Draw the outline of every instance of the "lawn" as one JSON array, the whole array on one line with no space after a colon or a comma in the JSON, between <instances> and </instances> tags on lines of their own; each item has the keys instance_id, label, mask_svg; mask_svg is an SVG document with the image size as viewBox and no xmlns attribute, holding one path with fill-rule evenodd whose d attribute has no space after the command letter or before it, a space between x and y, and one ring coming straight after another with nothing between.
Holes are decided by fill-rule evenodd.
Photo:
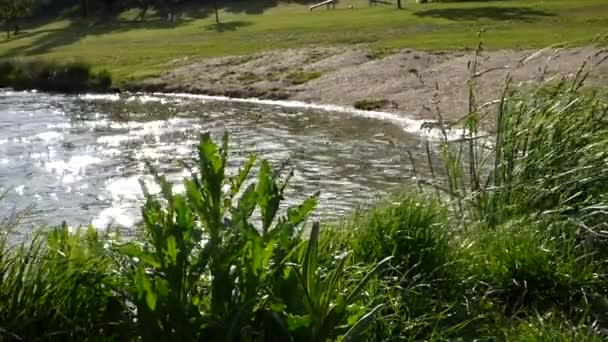
<instances>
[{"instance_id":1,"label":"lawn","mask_svg":"<svg viewBox=\"0 0 608 342\"><path fill-rule=\"evenodd\" d=\"M367 1L341 1L335 10L318 9L310 12L305 1L275 4L277 2L236 3L226 2L220 14L222 24L216 27L211 10L207 8L184 9L176 23L169 23L151 14L144 22L133 21L138 13L134 11L127 12L114 19L97 22L79 20L70 17L39 19L24 26L24 32L15 38L0 41L0 58L31 56L63 61L70 60L81 60L109 70L118 82L126 82L157 74L169 67L167 63L183 63L185 59L247 54L273 49L319 45L367 44L372 49L410 48L439 50L473 48L478 41L477 32L485 28L483 39L488 49L510 48L515 49L542 47L561 42L577 45L584 45L593 43L608 33L608 2L604 0L526 0L417 4L411 0L405 0L402 11L388 5L368 6Z\"/></svg>"}]
</instances>

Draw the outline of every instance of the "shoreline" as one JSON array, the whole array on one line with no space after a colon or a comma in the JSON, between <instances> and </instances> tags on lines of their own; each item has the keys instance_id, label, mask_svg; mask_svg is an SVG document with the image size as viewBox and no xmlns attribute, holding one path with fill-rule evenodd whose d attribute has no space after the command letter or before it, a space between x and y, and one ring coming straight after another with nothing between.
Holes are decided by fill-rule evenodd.
<instances>
[{"instance_id":1,"label":"shoreline","mask_svg":"<svg viewBox=\"0 0 608 342\"><path fill-rule=\"evenodd\" d=\"M206 59L191 61L180 60L169 63L165 72L159 77L146 79L126 87L125 90L152 93L183 93L207 96L223 96L231 98L256 98L261 100L292 101L314 104L355 108L361 102L370 102L372 111L379 111L419 120L434 121L440 115L449 122L457 121L468 112L468 82L471 78L468 63L475 58L475 51L429 52L406 49L384 56L374 56L370 50L359 47L331 47L327 48L307 48L280 50L249 55ZM513 84L523 85L541 81L553 76L573 77L584 63L588 62L587 69L608 55L605 50L591 47L571 48L573 49L510 50L483 52L478 60L476 86L480 97L476 99L480 105L501 97L508 74L513 78ZM600 86L608 82L608 63L597 66L588 84L592 86Z\"/></svg>"},{"instance_id":2,"label":"shoreline","mask_svg":"<svg viewBox=\"0 0 608 342\"><path fill-rule=\"evenodd\" d=\"M186 93L144 92L135 92L131 95L138 96L159 96L175 98L181 98L196 99L206 101L214 101L240 103L260 104L270 106L276 106L288 108L297 108L345 114L359 117L388 122L396 125L408 133L425 136L434 139L440 139L446 137L449 139L460 139L463 133L463 129L451 128L445 132L448 135L444 136L444 132L432 125L435 121L429 120L416 119L406 115L392 112L372 110L363 110L352 107L327 104L321 104L297 101L295 100L279 100L250 97L239 98L233 97L213 95ZM94 94L87 94L83 97L93 98L98 97ZM99 95L99 97L107 98L115 95ZM118 100L117 97L111 100Z\"/></svg>"},{"instance_id":3,"label":"shoreline","mask_svg":"<svg viewBox=\"0 0 608 342\"><path fill-rule=\"evenodd\" d=\"M470 62L475 59L475 52L467 51L434 52L405 49L380 56L361 46L347 47L325 47L278 50L250 55L192 60L182 59L168 63L165 72L158 77L145 79L121 86L110 85L97 91L104 93L121 93L125 92L224 98L229 101L255 101L294 102L300 107L317 107L324 110L345 111L366 116L390 116L390 121L398 122L412 132L417 124L416 133L422 132L421 124L438 122L439 117L449 126L458 126L458 121L468 113L468 94L471 77ZM488 114L496 107L492 104L503 95L506 78L510 76L515 87L537 84L555 77L574 79L583 65L586 70L594 69L585 85L602 89L608 82L608 63L600 63L608 59L608 50L592 47L580 47L567 49L509 50L482 52L477 59L475 85L476 101L482 108L486 129L491 131L492 119ZM64 91L52 88L53 80L49 79L37 90L61 93L85 93L88 89ZM11 88L19 91L24 90L17 85Z\"/></svg>"}]
</instances>

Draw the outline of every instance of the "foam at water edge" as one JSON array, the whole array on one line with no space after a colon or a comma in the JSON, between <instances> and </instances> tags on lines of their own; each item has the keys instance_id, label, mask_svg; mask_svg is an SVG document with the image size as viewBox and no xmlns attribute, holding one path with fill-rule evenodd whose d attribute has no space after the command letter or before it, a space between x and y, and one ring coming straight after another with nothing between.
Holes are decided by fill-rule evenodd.
<instances>
[{"instance_id":1,"label":"foam at water edge","mask_svg":"<svg viewBox=\"0 0 608 342\"><path fill-rule=\"evenodd\" d=\"M170 97L195 99L213 101L221 101L243 103L250 103L281 106L281 107L313 109L326 111L343 113L367 118L390 122L399 125L405 132L427 136L434 139L440 139L444 138L443 132L439 129L433 128L424 128L423 124L428 121L414 119L402 116L403 115L388 112L359 110L355 108L335 105L325 105L310 103L299 101L269 100L254 98L234 98L223 96L218 96L202 95L183 93L153 93L153 95ZM464 129L452 129L446 132L447 136L450 140L463 138Z\"/></svg>"},{"instance_id":2,"label":"foam at water edge","mask_svg":"<svg viewBox=\"0 0 608 342\"><path fill-rule=\"evenodd\" d=\"M126 98L127 101L133 101L137 98L143 102L165 102L162 96L175 98L244 103L249 103L278 106L290 108L317 109L325 111L343 113L373 119L390 122L400 126L406 132L414 134L421 135L434 139L444 139L444 132L437 128L425 128L423 124L429 121L421 120L405 117L403 115L388 112L359 110L351 107L308 103L300 101L274 100L270 100L254 98L235 98L223 96L217 96L183 93L166 93L156 92L151 94L141 93L135 93L135 95ZM120 101L120 94L86 94L79 96L83 99L92 100ZM451 129L446 132L448 140L454 140L461 139L466 131L463 129Z\"/></svg>"},{"instance_id":3,"label":"foam at water edge","mask_svg":"<svg viewBox=\"0 0 608 342\"><path fill-rule=\"evenodd\" d=\"M83 94L85 95L80 95L79 97L84 100L98 100L115 101L119 101L120 99L120 95L118 94Z\"/></svg>"}]
</instances>

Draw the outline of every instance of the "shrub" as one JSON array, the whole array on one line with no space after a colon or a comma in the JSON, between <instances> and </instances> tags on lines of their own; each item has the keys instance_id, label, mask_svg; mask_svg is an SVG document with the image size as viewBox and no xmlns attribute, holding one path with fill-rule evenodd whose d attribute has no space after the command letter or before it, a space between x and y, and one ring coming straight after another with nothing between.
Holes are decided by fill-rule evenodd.
<instances>
[{"instance_id":1,"label":"shrub","mask_svg":"<svg viewBox=\"0 0 608 342\"><path fill-rule=\"evenodd\" d=\"M97 73L93 72L88 64L78 62L62 64L44 61L5 61L0 68L2 73L0 77L0 86L7 87L12 87L19 90L30 89L36 89L46 91L70 92L97 91L106 91L110 89L112 82L111 76L108 71L103 70Z\"/></svg>"},{"instance_id":2,"label":"shrub","mask_svg":"<svg viewBox=\"0 0 608 342\"><path fill-rule=\"evenodd\" d=\"M0 87L5 87L10 85L10 77L14 72L15 68L14 64L10 62L4 61L5 62L0 62Z\"/></svg>"},{"instance_id":3,"label":"shrub","mask_svg":"<svg viewBox=\"0 0 608 342\"><path fill-rule=\"evenodd\" d=\"M94 74L92 85L93 88L101 91L110 89L112 85L112 78L111 73L104 69L100 71L96 74Z\"/></svg>"}]
</instances>

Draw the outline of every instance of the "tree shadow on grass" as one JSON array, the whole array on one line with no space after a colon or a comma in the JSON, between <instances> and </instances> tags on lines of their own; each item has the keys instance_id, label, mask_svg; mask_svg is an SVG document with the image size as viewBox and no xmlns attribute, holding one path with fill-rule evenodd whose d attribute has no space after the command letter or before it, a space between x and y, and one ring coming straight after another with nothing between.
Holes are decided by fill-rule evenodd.
<instances>
[{"instance_id":1,"label":"tree shadow on grass","mask_svg":"<svg viewBox=\"0 0 608 342\"><path fill-rule=\"evenodd\" d=\"M92 36L129 31L130 30L140 28L172 28L182 23L181 21L173 22L157 19L141 22L121 20L101 21L95 21L75 19L71 21L67 27L57 29L37 31L30 31L26 34L16 36L13 40L17 40L28 37L35 37L32 42L6 50L0 56L1 57L31 56L46 53L56 48L73 44L88 36Z\"/></svg>"},{"instance_id":2,"label":"tree shadow on grass","mask_svg":"<svg viewBox=\"0 0 608 342\"><path fill-rule=\"evenodd\" d=\"M198 4L187 3L182 6L176 6L173 11L179 19L172 22L163 19L164 15L162 10L158 10L157 16L143 20L143 15L137 20L123 20L118 18L119 12L108 14L103 19L95 21L73 17L67 27L57 29L36 31L35 27L41 27L53 21L52 16L44 21L33 21L29 28L24 25L23 29L28 31L28 35L19 35L9 41L15 41L25 38L31 38L32 41L10 49L5 50L0 54L0 58L24 56L32 56L46 53L57 48L73 44L89 36L118 33L140 28L152 29L163 28L172 28L187 23L192 20L210 17L213 13L212 3ZM232 13L259 14L268 9L284 3L292 3L305 4L317 2L321 0L261 0L256 2L248 1L233 1L219 2L220 8L225 11ZM219 32L234 31L242 27L251 25L253 23L242 21L234 21L214 25L208 25L203 28L207 31L214 31ZM0 40L0 45L8 40Z\"/></svg>"},{"instance_id":3,"label":"tree shadow on grass","mask_svg":"<svg viewBox=\"0 0 608 342\"><path fill-rule=\"evenodd\" d=\"M11 38L6 39L6 34L0 35L0 45L1 47L3 43L7 43L36 36L42 34L51 33L61 30L59 29L49 29L47 30L41 30L37 31L27 30L22 30L17 34L12 33L10 37Z\"/></svg>"},{"instance_id":4,"label":"tree shadow on grass","mask_svg":"<svg viewBox=\"0 0 608 342\"><path fill-rule=\"evenodd\" d=\"M541 17L545 17L554 16L554 14L539 10L527 7L495 7L488 6L484 7L458 8L441 8L414 12L414 15L421 17L427 17L440 18L452 20L470 20L487 19L499 21L513 20L518 21L533 21Z\"/></svg>"},{"instance_id":5,"label":"tree shadow on grass","mask_svg":"<svg viewBox=\"0 0 608 342\"><path fill-rule=\"evenodd\" d=\"M247 26L251 26L253 22L245 21L232 21L228 22L221 22L218 24L215 23L204 26L205 31L225 32L226 31L235 31L240 28Z\"/></svg>"},{"instance_id":6,"label":"tree shadow on grass","mask_svg":"<svg viewBox=\"0 0 608 342\"><path fill-rule=\"evenodd\" d=\"M222 1L218 0L218 8L223 11L234 14L260 14L265 12L265 11L280 5L290 4L309 5L321 2L323 0L258 0L254 1L240 0L234 0ZM179 8L179 11L189 17L194 18L206 18L213 15L214 11L211 1L207 1L202 4L197 4L187 3Z\"/></svg>"},{"instance_id":7,"label":"tree shadow on grass","mask_svg":"<svg viewBox=\"0 0 608 342\"><path fill-rule=\"evenodd\" d=\"M246 1L231 1L227 1L219 5L226 11L232 13L258 14L262 13L268 9L275 7L281 4L292 4L309 5L321 2L323 0L268 0Z\"/></svg>"}]
</instances>

